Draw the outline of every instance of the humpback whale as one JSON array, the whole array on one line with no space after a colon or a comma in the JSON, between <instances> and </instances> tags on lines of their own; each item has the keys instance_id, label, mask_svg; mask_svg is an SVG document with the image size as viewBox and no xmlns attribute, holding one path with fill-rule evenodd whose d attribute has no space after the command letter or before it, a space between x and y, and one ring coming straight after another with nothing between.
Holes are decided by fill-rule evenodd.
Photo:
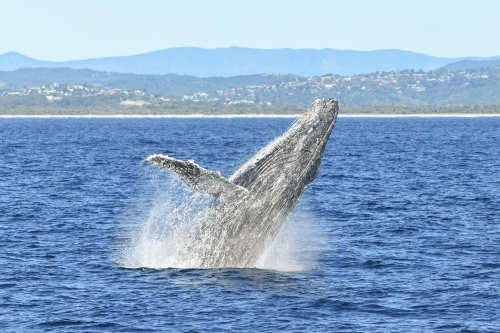
<instances>
[{"instance_id":1,"label":"humpback whale","mask_svg":"<svg viewBox=\"0 0 500 333\"><path fill-rule=\"evenodd\" d=\"M339 107L336 99L323 100L317 99L302 117L293 124L287 132L263 148L231 176L227 180L217 171L208 171L191 160L184 161L160 154L148 156L147 161L174 174L196 191L216 197L206 217L195 226L179 255L196 263L196 267L205 268L240 267L255 267L259 258L270 245L285 222L289 214L294 208L308 185L312 182L319 172L325 147L336 122Z\"/></svg>"}]
</instances>

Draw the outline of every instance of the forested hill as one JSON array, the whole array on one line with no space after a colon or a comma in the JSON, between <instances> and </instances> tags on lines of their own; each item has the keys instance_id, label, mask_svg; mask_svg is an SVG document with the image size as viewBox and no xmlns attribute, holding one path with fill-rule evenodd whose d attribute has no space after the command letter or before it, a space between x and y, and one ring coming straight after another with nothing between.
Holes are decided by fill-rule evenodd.
<instances>
[{"instance_id":1,"label":"forested hill","mask_svg":"<svg viewBox=\"0 0 500 333\"><path fill-rule=\"evenodd\" d=\"M111 87L126 90L139 90L155 94L178 95L191 94L206 91L213 91L232 88L289 81L299 77L295 75L283 75L267 74L245 75L230 77L223 77L201 78L193 76L171 74L161 75L152 75L130 74L103 72L87 69L53 68L24 68L13 71L0 71L0 90L15 89L26 87L38 87L55 83L70 85L86 85Z\"/></svg>"},{"instance_id":2,"label":"forested hill","mask_svg":"<svg viewBox=\"0 0 500 333\"><path fill-rule=\"evenodd\" d=\"M463 60L445 65L441 68L450 71L461 71L476 68L477 68L500 67L500 59L494 59L490 60Z\"/></svg>"},{"instance_id":3,"label":"forested hill","mask_svg":"<svg viewBox=\"0 0 500 333\"><path fill-rule=\"evenodd\" d=\"M500 104L500 67L487 67L452 72L442 69L428 72L408 70L355 75L351 76L331 75L304 77L293 75L254 75L246 76L202 78L174 75L142 75L107 73L88 70L54 69L25 69L8 72L0 72L0 105L49 105L73 106L130 103L134 101L143 101L154 105L167 103L208 104L217 107L236 104L278 106L293 105L309 105L311 101L317 98L338 98L343 105L459 105Z\"/></svg>"}]
</instances>

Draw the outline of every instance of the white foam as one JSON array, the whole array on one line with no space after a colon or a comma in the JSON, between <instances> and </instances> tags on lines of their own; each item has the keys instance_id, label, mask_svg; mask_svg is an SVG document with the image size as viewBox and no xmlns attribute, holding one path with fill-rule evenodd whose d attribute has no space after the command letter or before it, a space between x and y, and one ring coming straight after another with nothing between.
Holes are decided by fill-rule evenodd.
<instances>
[{"instance_id":1,"label":"white foam","mask_svg":"<svg viewBox=\"0 0 500 333\"><path fill-rule=\"evenodd\" d=\"M200 268L200 259L186 251L194 229L209 214L210 206L214 199L210 196L196 193L175 177L168 174L168 180L158 178L159 173L155 171L151 173L151 187L156 188L153 203L143 214L132 211L129 215L128 238L122 248L119 264L127 268ZM307 270L313 267L318 256L321 240L321 231L312 216L307 216L299 212L291 215L268 249L264 250L260 258L254 267L262 269L281 271L300 271ZM139 206L133 210L140 210Z\"/></svg>"},{"instance_id":2,"label":"white foam","mask_svg":"<svg viewBox=\"0 0 500 333\"><path fill-rule=\"evenodd\" d=\"M318 224L315 217L300 212L296 212L291 214L269 248L264 251L257 264L257 268L281 271L289 272L296 271L303 271L312 269L316 263L320 251L324 233Z\"/></svg>"}]
</instances>

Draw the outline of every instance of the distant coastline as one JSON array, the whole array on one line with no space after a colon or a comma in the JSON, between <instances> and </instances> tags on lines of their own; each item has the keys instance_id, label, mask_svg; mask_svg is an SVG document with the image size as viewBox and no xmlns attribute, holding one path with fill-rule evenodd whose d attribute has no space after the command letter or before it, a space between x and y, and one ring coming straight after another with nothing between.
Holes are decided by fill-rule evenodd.
<instances>
[{"instance_id":1,"label":"distant coastline","mask_svg":"<svg viewBox=\"0 0 500 333\"><path fill-rule=\"evenodd\" d=\"M115 119L126 118L136 119L145 118L299 118L303 114L292 114L288 115L278 114L228 114L214 115L194 114L186 115L172 114L156 115L152 114L136 115L125 114L105 115L96 115L89 114L85 115L0 115L0 117L5 119L10 118L117 118ZM481 117L500 117L500 113L495 114L339 114L339 118L406 118L410 117L425 118L454 117L466 118Z\"/></svg>"},{"instance_id":2,"label":"distant coastline","mask_svg":"<svg viewBox=\"0 0 500 333\"><path fill-rule=\"evenodd\" d=\"M303 105L289 105L281 107L271 106L267 107L247 106L239 106L218 108L205 105L187 105L183 106L174 105L167 107L134 106L110 107L83 107L75 108L27 106L18 106L12 107L0 106L0 118L20 118L24 117L39 118L137 118L255 118L298 117L306 111L309 106ZM489 105L450 105L446 106L432 105L423 106L391 105L345 106L340 106L339 117L473 117L500 116L500 104L491 104Z\"/></svg>"}]
</instances>

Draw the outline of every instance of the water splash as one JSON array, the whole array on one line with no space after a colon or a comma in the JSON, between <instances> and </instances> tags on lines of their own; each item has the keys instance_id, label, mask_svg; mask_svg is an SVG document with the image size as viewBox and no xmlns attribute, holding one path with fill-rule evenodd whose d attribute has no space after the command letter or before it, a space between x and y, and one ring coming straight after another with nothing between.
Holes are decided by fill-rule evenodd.
<instances>
[{"instance_id":1,"label":"water splash","mask_svg":"<svg viewBox=\"0 0 500 333\"><path fill-rule=\"evenodd\" d=\"M119 263L122 267L131 268L200 268L202 259L196 254L201 252L200 247L213 242L213 238L218 236L209 232L202 236L209 239L195 241L198 247L197 251L191 251L196 228L209 217L215 199L211 196L195 192L174 176L155 169L149 172L150 186L155 189L153 198L145 198L129 213L129 236L121 251ZM321 230L314 222L314 218L299 211L289 216L287 221L268 248L263 250L259 259L253 267L281 271L303 271L313 267L319 252L318 241L321 237ZM141 213L140 211L144 204L149 199L150 205Z\"/></svg>"},{"instance_id":2,"label":"water splash","mask_svg":"<svg viewBox=\"0 0 500 333\"><path fill-rule=\"evenodd\" d=\"M256 265L257 268L281 271L303 271L313 269L316 263L320 252L324 237L324 233L320 226L316 223L314 215L304 213L299 210L292 213L288 218L269 248L264 251Z\"/></svg>"}]
</instances>

